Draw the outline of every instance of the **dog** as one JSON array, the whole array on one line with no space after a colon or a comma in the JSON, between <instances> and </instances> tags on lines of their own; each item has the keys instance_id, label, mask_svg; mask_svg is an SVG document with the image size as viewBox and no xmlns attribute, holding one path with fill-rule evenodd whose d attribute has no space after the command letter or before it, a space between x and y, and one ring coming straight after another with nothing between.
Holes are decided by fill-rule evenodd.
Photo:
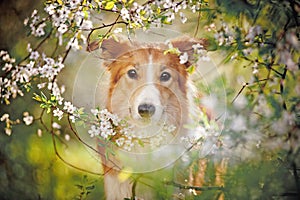
<instances>
[{"instance_id":1,"label":"dog","mask_svg":"<svg viewBox=\"0 0 300 200\"><path fill-rule=\"evenodd\" d=\"M138 155L143 155L148 152L153 152L157 149L166 147L166 156L162 156L160 151L150 158L161 156L161 160L165 160L174 152L178 150L178 146L174 145L179 143L181 138L194 133L184 125L192 123L193 118L198 114L194 111L198 109L194 102L194 93L187 69L192 65L194 52L193 45L200 45L205 47L208 42L204 39L194 39L187 37L181 37L170 41L167 43L151 43L151 44L135 42L121 38L110 38L103 41L100 46L102 51L101 56L104 60L103 64L110 75L106 106L107 110L122 119L126 119L127 124L126 128L130 127L134 132L133 136L126 135L134 145L124 143L124 132L120 132L111 139L118 143L120 147L127 147L117 152L121 154L107 156L104 145L99 146L104 173L104 187L107 200L118 200L126 198L135 198L134 182L128 178L121 180L120 175L124 166L122 158L124 154L129 151L136 152L128 156L133 159L136 165L140 163L152 163L153 160L141 159ZM182 154L178 152L174 158L169 157L174 160ZM182 55L186 56L184 61ZM186 147L182 149L185 150L190 147ZM145 199L150 198L146 195ZM167 161L165 165L170 164ZM135 142L132 138L136 138ZM143 143L139 145L136 143Z\"/></svg>"}]
</instances>

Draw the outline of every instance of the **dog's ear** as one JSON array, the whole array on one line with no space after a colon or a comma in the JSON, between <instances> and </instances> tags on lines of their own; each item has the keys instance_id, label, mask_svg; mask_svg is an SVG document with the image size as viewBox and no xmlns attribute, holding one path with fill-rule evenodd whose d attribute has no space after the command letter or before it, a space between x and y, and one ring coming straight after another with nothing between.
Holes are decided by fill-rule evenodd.
<instances>
[{"instance_id":1,"label":"dog's ear","mask_svg":"<svg viewBox=\"0 0 300 200\"><path fill-rule=\"evenodd\" d=\"M175 39L171 41L171 43L174 48L178 48L178 50L182 53L186 52L188 55L190 63L191 62L193 62L194 58L194 50L193 46L196 47L193 45L202 45L200 46L204 48L202 49L207 49L208 45L208 40L203 38L195 39L197 38L193 38L186 36L182 36L184 37L175 38Z\"/></svg>"},{"instance_id":2,"label":"dog's ear","mask_svg":"<svg viewBox=\"0 0 300 200\"><path fill-rule=\"evenodd\" d=\"M101 50L102 48L101 58L103 58L105 62L105 65L107 65L115 60L120 56L132 50L133 46L127 38L119 37L110 37L110 38L103 40L103 41L100 46Z\"/></svg>"}]
</instances>

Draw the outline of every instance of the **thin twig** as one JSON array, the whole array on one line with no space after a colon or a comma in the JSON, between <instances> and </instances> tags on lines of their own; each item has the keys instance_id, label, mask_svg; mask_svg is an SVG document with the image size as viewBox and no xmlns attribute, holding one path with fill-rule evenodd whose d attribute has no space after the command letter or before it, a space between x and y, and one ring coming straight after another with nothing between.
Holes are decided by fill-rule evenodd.
<instances>
[{"instance_id":1,"label":"thin twig","mask_svg":"<svg viewBox=\"0 0 300 200\"><path fill-rule=\"evenodd\" d=\"M70 167L71 167L77 170L88 173L96 175L100 175L103 176L103 174L101 173L94 172L86 170L82 168L78 167L67 161L59 154L56 143L54 130L52 126L51 127L51 128L50 132L52 136L52 140L55 153L56 156L64 163ZM51 116L51 124L53 123L53 113Z\"/></svg>"},{"instance_id":2,"label":"thin twig","mask_svg":"<svg viewBox=\"0 0 300 200\"><path fill-rule=\"evenodd\" d=\"M295 180L295 184L296 186L298 199L300 199L300 187L299 176L297 171L297 167L295 161L292 162L293 175Z\"/></svg>"},{"instance_id":3,"label":"thin twig","mask_svg":"<svg viewBox=\"0 0 300 200\"><path fill-rule=\"evenodd\" d=\"M244 83L242 87L239 91L238 93L231 102L232 105L235 101L243 91L248 85L248 83Z\"/></svg>"},{"instance_id":4,"label":"thin twig","mask_svg":"<svg viewBox=\"0 0 300 200\"><path fill-rule=\"evenodd\" d=\"M117 24L123 24L127 25L127 23L123 21L118 21L120 17L120 16L119 14L115 21L109 24L103 24L102 26L91 28L93 29L83 30L84 31L90 31L87 37L87 42L88 46L90 44L90 40L91 36L92 35L94 31L109 27L110 27L110 31L111 31L113 27ZM105 35L106 37L108 33L106 33Z\"/></svg>"},{"instance_id":5,"label":"thin twig","mask_svg":"<svg viewBox=\"0 0 300 200\"><path fill-rule=\"evenodd\" d=\"M174 181L165 181L167 182L163 182L167 185L171 185L179 188L180 189L188 189L186 190L192 189L198 191L204 191L215 190L219 190L224 191L224 187L222 186L209 186L201 187L195 186L185 185L178 183Z\"/></svg>"},{"instance_id":6,"label":"thin twig","mask_svg":"<svg viewBox=\"0 0 300 200\"><path fill-rule=\"evenodd\" d=\"M200 24L201 16L201 10L202 4L200 4L200 9L198 13L197 24L196 29L194 35L195 39L198 33Z\"/></svg>"}]
</instances>

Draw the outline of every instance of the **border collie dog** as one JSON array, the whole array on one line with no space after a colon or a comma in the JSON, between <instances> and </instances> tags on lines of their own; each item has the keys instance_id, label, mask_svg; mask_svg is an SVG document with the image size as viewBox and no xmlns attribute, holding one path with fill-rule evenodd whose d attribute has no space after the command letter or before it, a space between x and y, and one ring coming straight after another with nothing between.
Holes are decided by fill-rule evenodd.
<instances>
[{"instance_id":1,"label":"border collie dog","mask_svg":"<svg viewBox=\"0 0 300 200\"><path fill-rule=\"evenodd\" d=\"M184 136L188 136L191 132L185 125L192 123L192 117L195 110L192 87L187 70L193 61L193 56L194 52L193 45L197 45L206 46L206 40L202 39L193 39L186 37L182 37L170 41L168 43L150 43L152 44L134 42L120 38L118 40L111 38L103 41L100 47L102 51L101 56L104 60L103 64L106 68L110 76L106 107L108 111L127 121L128 125L133 132L130 137L126 131L121 132L113 139L127 148L119 148L115 156L109 155L109 161L105 155L105 147L100 147L102 163L105 174L104 181L106 199L111 200L118 200L126 198L131 198L133 195L132 191L133 183L130 179L121 179L120 175L128 163L130 163L127 169L131 169L132 173L140 170L140 168L132 169L138 166L142 168L144 172L154 170L155 166L159 168L166 166L179 158L187 148L179 145L180 139ZM126 137L133 143L142 143L142 145L129 146L132 144L126 143ZM109 163L114 163L122 167L118 168ZM133 138L137 138L136 142Z\"/></svg>"}]
</instances>

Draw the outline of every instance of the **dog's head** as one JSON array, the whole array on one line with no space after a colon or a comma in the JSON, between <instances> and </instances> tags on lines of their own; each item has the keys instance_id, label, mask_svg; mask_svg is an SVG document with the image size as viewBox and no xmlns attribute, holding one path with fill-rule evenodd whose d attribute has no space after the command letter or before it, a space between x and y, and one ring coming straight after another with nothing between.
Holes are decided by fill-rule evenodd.
<instances>
[{"instance_id":1,"label":"dog's head","mask_svg":"<svg viewBox=\"0 0 300 200\"><path fill-rule=\"evenodd\" d=\"M166 123L171 124L177 127L181 126L186 122L188 115L188 73L186 69L190 66L190 62L180 62L179 54L171 53L165 53L169 45L161 44L139 44L121 40L117 42L113 39L103 40L102 47L102 56L105 61L105 65L110 73L110 81L107 108L112 112L123 118L127 118L129 122L141 127L156 125L162 123ZM196 40L185 37L170 42L174 48L176 48L181 52L188 52L189 58L193 58L193 45L199 43L203 45L205 40Z\"/></svg>"}]
</instances>

